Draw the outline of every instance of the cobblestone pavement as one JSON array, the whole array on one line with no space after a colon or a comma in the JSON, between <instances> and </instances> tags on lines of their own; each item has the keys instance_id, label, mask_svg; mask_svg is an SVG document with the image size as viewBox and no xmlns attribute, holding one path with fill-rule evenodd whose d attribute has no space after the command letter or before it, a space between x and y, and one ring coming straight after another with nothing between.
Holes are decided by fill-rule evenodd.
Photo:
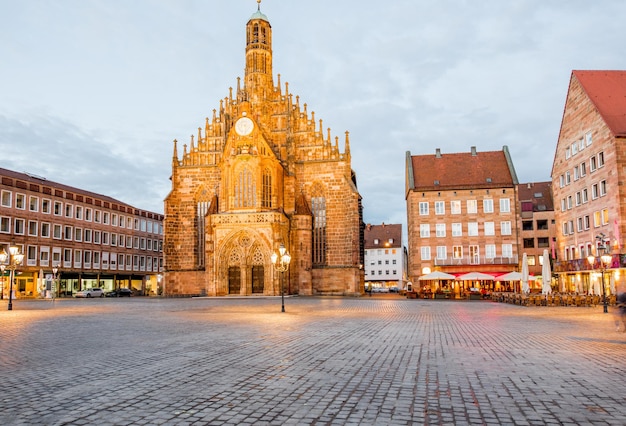
<instances>
[{"instance_id":1,"label":"cobblestone pavement","mask_svg":"<svg viewBox=\"0 0 626 426\"><path fill-rule=\"evenodd\" d=\"M153 298L14 301L14 311L6 311L6 300L0 302L0 425L184 425L188 424L207 425L368 425L463 424L495 425L562 424L624 425L626 421L626 333L616 332L612 314L602 314L602 308L523 307L486 301L410 300L398 297L376 298L294 298L285 298L286 312L280 313L280 298L161 299Z\"/></svg>"}]
</instances>

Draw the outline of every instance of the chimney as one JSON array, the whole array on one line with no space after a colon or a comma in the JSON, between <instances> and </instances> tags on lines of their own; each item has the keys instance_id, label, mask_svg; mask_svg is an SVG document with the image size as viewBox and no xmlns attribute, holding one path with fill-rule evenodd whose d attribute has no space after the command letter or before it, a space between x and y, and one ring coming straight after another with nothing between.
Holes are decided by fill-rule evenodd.
<instances>
[{"instance_id":1,"label":"chimney","mask_svg":"<svg viewBox=\"0 0 626 426\"><path fill-rule=\"evenodd\" d=\"M441 158L441 150L440 148L436 148L436 158Z\"/></svg>"},{"instance_id":2,"label":"chimney","mask_svg":"<svg viewBox=\"0 0 626 426\"><path fill-rule=\"evenodd\" d=\"M476 156L477 155L476 146L472 146L471 149L471 154L472 156Z\"/></svg>"}]
</instances>

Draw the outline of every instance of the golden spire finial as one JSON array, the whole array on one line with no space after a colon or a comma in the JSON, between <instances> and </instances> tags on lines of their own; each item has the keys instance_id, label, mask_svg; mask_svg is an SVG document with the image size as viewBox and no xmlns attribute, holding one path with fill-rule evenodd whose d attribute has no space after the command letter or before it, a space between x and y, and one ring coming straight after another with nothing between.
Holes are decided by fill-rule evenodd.
<instances>
[{"instance_id":1,"label":"golden spire finial","mask_svg":"<svg viewBox=\"0 0 626 426\"><path fill-rule=\"evenodd\" d=\"M257 0L258 5L258 9L260 12L260 6L261 0Z\"/></svg>"}]
</instances>

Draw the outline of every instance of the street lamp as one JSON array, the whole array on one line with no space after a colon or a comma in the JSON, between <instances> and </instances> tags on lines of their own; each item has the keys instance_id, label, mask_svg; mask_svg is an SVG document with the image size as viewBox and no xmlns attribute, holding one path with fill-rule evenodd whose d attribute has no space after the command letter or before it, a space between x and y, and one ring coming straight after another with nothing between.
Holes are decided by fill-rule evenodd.
<instances>
[{"instance_id":1,"label":"street lamp","mask_svg":"<svg viewBox=\"0 0 626 426\"><path fill-rule=\"evenodd\" d=\"M609 248L606 242L605 235L601 234L596 237L601 243L598 246L598 254L603 253L599 256L601 275L602 294L603 300L603 312L608 314L608 306L607 302L605 285L605 281L604 277L606 269L610 266L612 257L609 253ZM592 269L593 269L596 259L594 255L589 255L587 259Z\"/></svg>"},{"instance_id":2,"label":"street lamp","mask_svg":"<svg viewBox=\"0 0 626 426\"><path fill-rule=\"evenodd\" d=\"M19 247L14 245L9 247L9 253L8 255L4 249L0 255L0 268L4 276L4 270L7 269L10 271L10 284L9 295L8 310L12 310L13 290L14 273L18 265L22 263L24 255L19 253ZM8 264L5 263L8 261Z\"/></svg>"},{"instance_id":3,"label":"street lamp","mask_svg":"<svg viewBox=\"0 0 626 426\"><path fill-rule=\"evenodd\" d=\"M285 312L284 301L284 272L288 270L291 258L285 247L281 242L279 249L280 255L275 252L271 255L271 260L273 265L275 269L281 273L281 312Z\"/></svg>"},{"instance_id":4,"label":"street lamp","mask_svg":"<svg viewBox=\"0 0 626 426\"><path fill-rule=\"evenodd\" d=\"M55 291L58 291L59 287L58 283L56 282L57 278L57 274L59 270L59 266L61 266L57 264L57 265L53 267L52 272L53 270L53 279L52 286L53 286L51 290L52 291L52 295L53 301L55 296Z\"/></svg>"}]
</instances>

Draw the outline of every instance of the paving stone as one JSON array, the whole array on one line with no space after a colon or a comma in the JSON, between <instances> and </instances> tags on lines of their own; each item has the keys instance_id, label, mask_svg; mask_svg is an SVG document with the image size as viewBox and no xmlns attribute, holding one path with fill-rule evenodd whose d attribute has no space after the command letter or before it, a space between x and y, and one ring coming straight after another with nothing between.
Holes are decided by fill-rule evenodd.
<instances>
[{"instance_id":1,"label":"paving stone","mask_svg":"<svg viewBox=\"0 0 626 426\"><path fill-rule=\"evenodd\" d=\"M16 300L12 312L0 300L0 425L44 424L48 425L113 424L118 425L253 424L257 425L308 424L353 425L472 424L595 424L622 425L626 414L623 381L615 378L626 377L626 333L615 332L611 314L602 314L602 308L550 307L534 309L485 301L435 301L394 298L286 298L286 312L281 314L279 298L160 299L139 297L128 300L57 300L54 305L39 301Z\"/></svg>"}]
</instances>

